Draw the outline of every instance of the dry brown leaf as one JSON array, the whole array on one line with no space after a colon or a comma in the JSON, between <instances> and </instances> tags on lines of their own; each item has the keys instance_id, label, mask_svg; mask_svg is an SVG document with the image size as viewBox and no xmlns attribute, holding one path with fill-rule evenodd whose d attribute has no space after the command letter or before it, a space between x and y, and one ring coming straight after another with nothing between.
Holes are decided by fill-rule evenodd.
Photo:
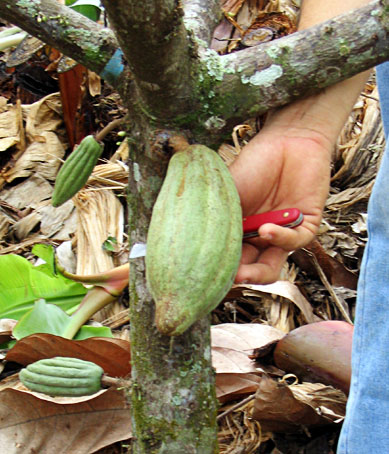
<instances>
[{"instance_id":1,"label":"dry brown leaf","mask_svg":"<svg viewBox=\"0 0 389 454\"><path fill-rule=\"evenodd\" d=\"M359 187L350 187L341 192L329 196L326 202L326 209L334 211L342 210L340 209L344 208L349 207L356 204L356 203L364 200L368 200L375 181L372 181L367 184L363 186Z\"/></svg>"},{"instance_id":2,"label":"dry brown leaf","mask_svg":"<svg viewBox=\"0 0 389 454\"><path fill-rule=\"evenodd\" d=\"M330 386L327 386L320 383L313 383L303 382L305 383L291 385L290 387L296 399L307 402L323 416L336 423L343 421L345 414L345 409L347 398L343 392Z\"/></svg>"},{"instance_id":3,"label":"dry brown leaf","mask_svg":"<svg viewBox=\"0 0 389 454\"><path fill-rule=\"evenodd\" d=\"M8 105L4 109L0 114L0 151L3 151L20 142L20 138L19 123L17 120L18 116L18 109L16 106Z\"/></svg>"},{"instance_id":4,"label":"dry brown leaf","mask_svg":"<svg viewBox=\"0 0 389 454\"><path fill-rule=\"evenodd\" d=\"M13 225L12 230L15 234L16 238L20 241L24 240L35 228L40 222L41 218L37 212L33 210L33 212L26 216L22 218Z\"/></svg>"},{"instance_id":5,"label":"dry brown leaf","mask_svg":"<svg viewBox=\"0 0 389 454\"><path fill-rule=\"evenodd\" d=\"M262 285L247 284L235 285L232 290L233 294L240 291L243 296L259 296L264 293L266 294L275 295L285 298L294 303L300 310L309 324L320 319L313 313L313 308L302 294L297 286L291 282L287 281L278 281L272 284Z\"/></svg>"},{"instance_id":6,"label":"dry brown leaf","mask_svg":"<svg viewBox=\"0 0 389 454\"><path fill-rule=\"evenodd\" d=\"M322 269L329 282L336 287L344 287L355 290L357 285L357 275L348 270L343 264L328 254L318 240L315 240L304 248L296 251L292 254L293 261L297 263L300 268L311 276L320 277L316 268L314 258L316 258L317 262Z\"/></svg>"},{"instance_id":7,"label":"dry brown leaf","mask_svg":"<svg viewBox=\"0 0 389 454\"><path fill-rule=\"evenodd\" d=\"M1 208L0 209L0 239L1 239L6 235L8 234L15 222L13 218L6 213L3 212Z\"/></svg>"},{"instance_id":8,"label":"dry brown leaf","mask_svg":"<svg viewBox=\"0 0 389 454\"><path fill-rule=\"evenodd\" d=\"M2 112L6 110L7 110L7 105L8 101L6 97L0 96L0 112Z\"/></svg>"},{"instance_id":9,"label":"dry brown leaf","mask_svg":"<svg viewBox=\"0 0 389 454\"><path fill-rule=\"evenodd\" d=\"M86 454L94 452L117 441L131 438L131 426L130 411L123 392L111 389L82 402L72 403L56 403L46 399L42 399L31 393L8 388L0 392L0 444L2 451L8 454L33 453L46 454Z\"/></svg>"},{"instance_id":10,"label":"dry brown leaf","mask_svg":"<svg viewBox=\"0 0 389 454\"><path fill-rule=\"evenodd\" d=\"M113 260L112 254L102 248L103 243L110 237L114 237L117 241L119 247L123 243L124 223L123 207L111 189L100 189L98 190L81 190L73 199L77 209L78 222L77 229L77 274L82 275L93 275L114 268L115 264ZM104 318L111 316L109 312Z\"/></svg>"},{"instance_id":11,"label":"dry brown leaf","mask_svg":"<svg viewBox=\"0 0 389 454\"><path fill-rule=\"evenodd\" d=\"M218 53L223 54L226 52L231 34L232 34L233 26L228 20L224 18L215 29L213 34L213 38L211 44L211 49Z\"/></svg>"},{"instance_id":12,"label":"dry brown leaf","mask_svg":"<svg viewBox=\"0 0 389 454\"><path fill-rule=\"evenodd\" d=\"M14 156L16 163L9 163L10 167L6 168L2 176L5 182L11 182L17 178L24 178L34 174L38 174L47 179L54 180L62 159L66 149L57 135L57 130L62 122L61 109L61 101L58 93L48 95L32 105L25 105L21 107L26 123L26 134L28 141L27 147L24 146L25 140L24 133L19 139L22 146L18 154ZM20 110L19 130L22 130L22 114ZM15 112L19 112L19 106Z\"/></svg>"},{"instance_id":13,"label":"dry brown leaf","mask_svg":"<svg viewBox=\"0 0 389 454\"><path fill-rule=\"evenodd\" d=\"M292 432L300 430L303 425L308 427L328 424L332 422L339 422L343 419L345 412L346 396L340 391L324 385L318 384L309 384L304 393L303 390L306 384L290 386L283 382L278 382L266 376L263 376L257 391L252 416L260 422L263 430L278 432ZM322 392L322 398L318 400L317 396ZM316 399L311 397L312 392L316 395ZM332 406L337 410L331 411ZM296 388L300 391L294 392ZM327 407L327 411L322 410Z\"/></svg>"},{"instance_id":14,"label":"dry brown leaf","mask_svg":"<svg viewBox=\"0 0 389 454\"><path fill-rule=\"evenodd\" d=\"M238 399L250 394L255 393L261 380L261 377L252 373L240 374L221 373L216 375L216 395L220 402L225 402Z\"/></svg>"},{"instance_id":15,"label":"dry brown leaf","mask_svg":"<svg viewBox=\"0 0 389 454\"><path fill-rule=\"evenodd\" d=\"M45 131L56 131L63 121L62 114L62 105L60 95L59 93L54 93L48 95L31 105L22 105L23 112L26 117L26 132L31 142L35 140L39 140L39 138Z\"/></svg>"},{"instance_id":16,"label":"dry brown leaf","mask_svg":"<svg viewBox=\"0 0 389 454\"><path fill-rule=\"evenodd\" d=\"M58 240L68 240L76 230L76 214L73 202L69 200L59 207L54 208L50 202L38 208L38 212L41 217L40 224L40 232L48 238L54 237Z\"/></svg>"},{"instance_id":17,"label":"dry brown leaf","mask_svg":"<svg viewBox=\"0 0 389 454\"><path fill-rule=\"evenodd\" d=\"M332 177L332 182L342 178L342 183L353 180L364 181L367 175L368 179L374 178L376 168L370 164L372 150L368 149L370 145L376 145L384 142L384 137L380 113L378 95L378 89L376 85L369 97L360 96L351 114L348 122L343 129L338 139L336 154L341 155L342 161L342 165ZM361 116L363 121L358 121ZM369 172L365 171L369 168Z\"/></svg>"},{"instance_id":18,"label":"dry brown leaf","mask_svg":"<svg viewBox=\"0 0 389 454\"><path fill-rule=\"evenodd\" d=\"M38 175L34 175L17 185L9 189L3 189L1 192L1 199L16 209L24 209L29 207L35 209L43 202L51 197L52 189L51 185L45 179Z\"/></svg>"},{"instance_id":19,"label":"dry brown leaf","mask_svg":"<svg viewBox=\"0 0 389 454\"><path fill-rule=\"evenodd\" d=\"M216 373L253 373L259 370L256 366L254 362L249 357L246 353L231 348L227 348L214 347L212 350L212 364L216 371Z\"/></svg>"},{"instance_id":20,"label":"dry brown leaf","mask_svg":"<svg viewBox=\"0 0 389 454\"><path fill-rule=\"evenodd\" d=\"M212 347L225 348L239 350L249 354L255 349L261 348L277 340L281 339L284 335L282 331L267 325L255 323L251 324L241 324L227 323L216 325L211 327L211 339Z\"/></svg>"},{"instance_id":21,"label":"dry brown leaf","mask_svg":"<svg viewBox=\"0 0 389 454\"><path fill-rule=\"evenodd\" d=\"M89 92L92 97L94 97L101 94L101 79L99 75L94 72L90 71L88 71L88 84Z\"/></svg>"},{"instance_id":22,"label":"dry brown leaf","mask_svg":"<svg viewBox=\"0 0 389 454\"><path fill-rule=\"evenodd\" d=\"M14 327L17 323L17 320L10 319L4 318L5 319L0 319L0 343L3 343L8 341L11 340L12 335L12 331Z\"/></svg>"},{"instance_id":23,"label":"dry brown leaf","mask_svg":"<svg viewBox=\"0 0 389 454\"><path fill-rule=\"evenodd\" d=\"M123 167L125 168L127 173L128 173L128 166L124 163L128 162L130 149L127 141L123 140L112 156L109 161L112 163L118 163Z\"/></svg>"},{"instance_id":24,"label":"dry brown leaf","mask_svg":"<svg viewBox=\"0 0 389 454\"><path fill-rule=\"evenodd\" d=\"M87 184L88 187L98 186L113 189L117 189L122 190L127 187L128 175L129 174L128 167L124 163L120 161L112 162L109 161L105 163L97 165L94 169L92 174L89 178ZM127 145L125 142L125 146Z\"/></svg>"},{"instance_id":25,"label":"dry brown leaf","mask_svg":"<svg viewBox=\"0 0 389 454\"><path fill-rule=\"evenodd\" d=\"M269 439L269 434L263 432L259 422L250 417L250 406L252 401L247 404L222 418L219 427L218 439L219 443L219 454L257 454L261 444ZM276 454L274 450L271 454Z\"/></svg>"},{"instance_id":26,"label":"dry brown leaf","mask_svg":"<svg viewBox=\"0 0 389 454\"><path fill-rule=\"evenodd\" d=\"M131 368L130 359L130 347L129 342L120 339L104 338L91 338L79 341L66 339L59 336L39 333L28 336L18 341L9 351L6 356L6 360L16 362L25 366L38 360L57 356L72 357L94 362L104 369L104 372L111 377L126 377L130 372Z\"/></svg>"},{"instance_id":27,"label":"dry brown leaf","mask_svg":"<svg viewBox=\"0 0 389 454\"><path fill-rule=\"evenodd\" d=\"M81 190L73 199L77 209L77 274L82 275L91 275L111 269L118 265L114 260L116 257L102 247L105 241L110 237L116 238L118 248L122 247L124 232L124 219L123 206L112 190L100 188L96 190L88 189ZM100 322L115 315L123 310L123 306L119 301L115 301L95 314L93 319Z\"/></svg>"},{"instance_id":28,"label":"dry brown leaf","mask_svg":"<svg viewBox=\"0 0 389 454\"><path fill-rule=\"evenodd\" d=\"M40 230L42 235L46 238L54 237L59 240L67 240L76 231L74 206L73 202L69 201L57 208L52 207L50 200L53 188L44 177L38 174L34 175L9 189L2 189L0 199L16 209L25 210L23 214L33 209L30 213L22 217L12 224L11 230L20 241L26 239L33 231L38 224L40 224Z\"/></svg>"},{"instance_id":29,"label":"dry brown leaf","mask_svg":"<svg viewBox=\"0 0 389 454\"><path fill-rule=\"evenodd\" d=\"M264 369L251 360L248 355L252 354L253 350L258 348L262 348L273 342L282 338L284 333L270 326L259 324L231 324L216 325L211 327L212 353L213 366L216 370L216 387L218 399L224 402L255 392L259 379L254 373L262 373Z\"/></svg>"},{"instance_id":30,"label":"dry brown leaf","mask_svg":"<svg viewBox=\"0 0 389 454\"><path fill-rule=\"evenodd\" d=\"M295 304L300 310L304 316L307 322L310 323L318 320L318 317L314 315L312 307L306 298L302 294L297 286L291 282L287 281L278 281L274 283L266 285L258 285L252 286L252 290L280 296L289 300Z\"/></svg>"},{"instance_id":31,"label":"dry brown leaf","mask_svg":"<svg viewBox=\"0 0 389 454\"><path fill-rule=\"evenodd\" d=\"M221 3L222 8L224 13L229 15L234 16L238 13L242 5L246 0L222 0Z\"/></svg>"},{"instance_id":32,"label":"dry brown leaf","mask_svg":"<svg viewBox=\"0 0 389 454\"><path fill-rule=\"evenodd\" d=\"M62 163L62 159L65 153L65 148L55 133L51 131L42 131L39 137L35 137L34 141L28 145L25 151L12 167L2 175L8 184L17 178L25 178L36 173L45 178L50 180L54 180L59 168Z\"/></svg>"},{"instance_id":33,"label":"dry brown leaf","mask_svg":"<svg viewBox=\"0 0 389 454\"><path fill-rule=\"evenodd\" d=\"M301 0L272 0L268 1L265 9L266 12L281 12L288 16L293 23L297 24L299 15L300 7Z\"/></svg>"}]
</instances>

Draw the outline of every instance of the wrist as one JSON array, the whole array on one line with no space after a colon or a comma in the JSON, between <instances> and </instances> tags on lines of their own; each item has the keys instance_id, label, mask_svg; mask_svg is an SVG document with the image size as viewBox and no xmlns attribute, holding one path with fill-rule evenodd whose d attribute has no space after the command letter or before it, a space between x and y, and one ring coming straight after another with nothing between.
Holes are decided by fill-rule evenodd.
<instances>
[{"instance_id":1,"label":"wrist","mask_svg":"<svg viewBox=\"0 0 389 454\"><path fill-rule=\"evenodd\" d=\"M355 103L363 88L371 71L367 71L339 83L324 90L318 94L296 101L282 108L272 112L269 116L264 127L264 131L270 129L272 132L277 131L284 136L310 139L318 142L324 147L332 150L341 131Z\"/></svg>"}]
</instances>

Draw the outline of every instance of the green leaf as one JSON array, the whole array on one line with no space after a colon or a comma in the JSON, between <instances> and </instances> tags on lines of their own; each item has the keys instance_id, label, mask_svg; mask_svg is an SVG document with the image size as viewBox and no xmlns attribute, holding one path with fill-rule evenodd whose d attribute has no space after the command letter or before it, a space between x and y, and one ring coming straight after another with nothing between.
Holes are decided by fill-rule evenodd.
<instances>
[{"instance_id":1,"label":"green leaf","mask_svg":"<svg viewBox=\"0 0 389 454\"><path fill-rule=\"evenodd\" d=\"M66 5L69 6L76 11L94 21L98 21L101 11L101 5L99 0L79 0L75 1L66 1Z\"/></svg>"},{"instance_id":2,"label":"green leaf","mask_svg":"<svg viewBox=\"0 0 389 454\"><path fill-rule=\"evenodd\" d=\"M37 244L33 246L33 247L31 252L36 256L46 262L36 267L41 271L46 272L49 276L60 274L56 272L55 261L55 251L53 247L48 245L42 244Z\"/></svg>"},{"instance_id":3,"label":"green leaf","mask_svg":"<svg viewBox=\"0 0 389 454\"><path fill-rule=\"evenodd\" d=\"M36 301L33 309L24 314L16 325L13 330L13 336L18 340L29 335L36 333L46 333L60 336L64 329L67 325L70 317L62 310L58 307L52 304L46 304L45 299L41 299Z\"/></svg>"},{"instance_id":4,"label":"green leaf","mask_svg":"<svg viewBox=\"0 0 389 454\"><path fill-rule=\"evenodd\" d=\"M61 336L70 322L71 322L71 317L58 307L52 304L47 304L42 298L41 300L36 301L34 307L21 318L13 330L14 337L18 340L34 333L46 333ZM97 327L85 325L80 329L74 339L80 340L92 337L113 337L111 330L107 327Z\"/></svg>"},{"instance_id":5,"label":"green leaf","mask_svg":"<svg viewBox=\"0 0 389 454\"><path fill-rule=\"evenodd\" d=\"M18 320L28 311L33 307L35 301L43 298L49 303L55 304L63 310L72 313L77 307L88 290L81 284L54 273L54 261L53 256L54 252L47 248L33 248L42 258L44 257L47 263L35 267L27 260L20 256L11 254L0 256L0 318L9 318Z\"/></svg>"},{"instance_id":6,"label":"green leaf","mask_svg":"<svg viewBox=\"0 0 389 454\"><path fill-rule=\"evenodd\" d=\"M118 242L116 238L111 236L107 236L109 237L103 242L103 247L102 245L103 250L105 250L109 252L114 252L117 250L117 246Z\"/></svg>"},{"instance_id":7,"label":"green leaf","mask_svg":"<svg viewBox=\"0 0 389 454\"><path fill-rule=\"evenodd\" d=\"M81 327L81 328L78 332L74 338L76 340L81 340L93 337L100 337L113 338L113 335L110 328L102 326L93 326L85 325Z\"/></svg>"}]
</instances>

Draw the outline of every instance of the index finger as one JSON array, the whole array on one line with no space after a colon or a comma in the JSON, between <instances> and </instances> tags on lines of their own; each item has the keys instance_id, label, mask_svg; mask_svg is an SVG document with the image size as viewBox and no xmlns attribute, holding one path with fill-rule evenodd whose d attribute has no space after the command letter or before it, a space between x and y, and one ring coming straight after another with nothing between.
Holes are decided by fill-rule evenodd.
<instances>
[{"instance_id":1,"label":"index finger","mask_svg":"<svg viewBox=\"0 0 389 454\"><path fill-rule=\"evenodd\" d=\"M259 254L256 262L252 263L241 263L234 281L237 283L268 284L276 281L279 277L283 266L288 256L288 252L279 247L269 247Z\"/></svg>"}]
</instances>

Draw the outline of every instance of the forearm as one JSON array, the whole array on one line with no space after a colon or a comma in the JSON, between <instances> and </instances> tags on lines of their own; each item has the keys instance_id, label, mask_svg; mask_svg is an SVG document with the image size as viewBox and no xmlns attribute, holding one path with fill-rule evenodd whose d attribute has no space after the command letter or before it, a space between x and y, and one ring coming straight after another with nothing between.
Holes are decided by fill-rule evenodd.
<instances>
[{"instance_id":1,"label":"forearm","mask_svg":"<svg viewBox=\"0 0 389 454\"><path fill-rule=\"evenodd\" d=\"M270 283L278 279L281 268L290 251L303 247L311 242L318 230L330 182L330 166L331 154L340 131L365 83L368 74L365 73L324 90L320 93L292 103L271 113L268 118L264 127L243 149L230 168L240 195L244 216L248 215L291 207L299 208L305 216L301 225L293 229L284 228L270 223L262 225L259 230L259 238L243 244L241 264L235 282ZM300 23L300 29L313 26L351 9L361 7L368 0L304 0Z\"/></svg>"},{"instance_id":2,"label":"forearm","mask_svg":"<svg viewBox=\"0 0 389 454\"><path fill-rule=\"evenodd\" d=\"M348 11L359 8L370 3L370 0L303 0L301 8L298 29L301 30L305 29L334 17Z\"/></svg>"},{"instance_id":3,"label":"forearm","mask_svg":"<svg viewBox=\"0 0 389 454\"><path fill-rule=\"evenodd\" d=\"M272 128L287 130L288 134L292 136L312 136L311 138L322 141L326 149L332 149L339 134L349 115L358 96L361 92L371 71L366 71L326 89L317 95L311 96L291 104L272 115L269 122ZM369 0L304 0L302 5L298 29L303 30L350 10L358 8L369 3Z\"/></svg>"}]
</instances>

